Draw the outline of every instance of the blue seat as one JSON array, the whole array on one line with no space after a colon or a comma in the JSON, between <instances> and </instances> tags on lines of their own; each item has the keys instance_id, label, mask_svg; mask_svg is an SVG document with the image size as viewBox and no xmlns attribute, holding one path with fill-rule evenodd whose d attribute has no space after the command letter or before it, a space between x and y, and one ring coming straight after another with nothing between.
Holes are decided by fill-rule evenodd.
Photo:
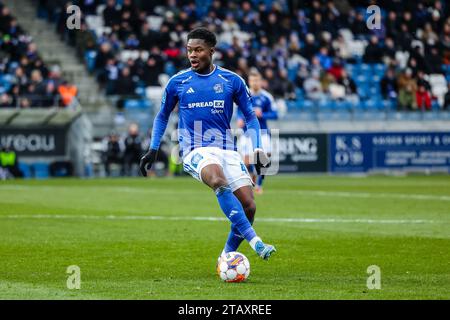
<instances>
[{"instance_id":1,"label":"blue seat","mask_svg":"<svg viewBox=\"0 0 450 320\"><path fill-rule=\"evenodd\" d=\"M375 74L373 74L371 78L370 77L370 81L373 83L371 84L379 84L381 82L382 76Z\"/></svg>"},{"instance_id":2,"label":"blue seat","mask_svg":"<svg viewBox=\"0 0 450 320\"><path fill-rule=\"evenodd\" d=\"M362 63L360 66L359 71L361 75L364 75L369 78L372 73L372 68L370 64Z\"/></svg>"},{"instance_id":3,"label":"blue seat","mask_svg":"<svg viewBox=\"0 0 450 320\"><path fill-rule=\"evenodd\" d=\"M124 104L124 108L128 110L133 109L139 109L140 107L140 101L135 99L127 99Z\"/></svg>"},{"instance_id":4,"label":"blue seat","mask_svg":"<svg viewBox=\"0 0 450 320\"><path fill-rule=\"evenodd\" d=\"M18 165L19 169L22 173L24 178L30 178L32 177L32 173L30 165L27 164L22 162L19 162Z\"/></svg>"},{"instance_id":5,"label":"blue seat","mask_svg":"<svg viewBox=\"0 0 450 320\"><path fill-rule=\"evenodd\" d=\"M381 110L384 108L383 101L380 99L371 98L371 99L366 100L365 105L365 109L370 110Z\"/></svg>"},{"instance_id":6,"label":"blue seat","mask_svg":"<svg viewBox=\"0 0 450 320\"><path fill-rule=\"evenodd\" d=\"M314 109L315 107L315 103L312 101L308 99L302 99L303 103L302 101L302 109L304 109L306 111L310 111Z\"/></svg>"},{"instance_id":7,"label":"blue seat","mask_svg":"<svg viewBox=\"0 0 450 320\"><path fill-rule=\"evenodd\" d=\"M346 64L345 67L345 69L350 76L350 77L354 78L356 75L357 77L356 68L354 64Z\"/></svg>"},{"instance_id":8,"label":"blue seat","mask_svg":"<svg viewBox=\"0 0 450 320\"><path fill-rule=\"evenodd\" d=\"M437 100L432 100L431 105L431 109L436 111L439 110L440 110L440 106Z\"/></svg>"},{"instance_id":9,"label":"blue seat","mask_svg":"<svg viewBox=\"0 0 450 320\"><path fill-rule=\"evenodd\" d=\"M171 62L169 61L168 63L167 61L164 67L164 73L168 74L169 76L173 76L176 72L177 71L175 65Z\"/></svg>"},{"instance_id":10,"label":"blue seat","mask_svg":"<svg viewBox=\"0 0 450 320\"><path fill-rule=\"evenodd\" d=\"M124 105L124 109L130 111L134 110L141 111L145 111L151 108L151 104L149 100L147 99L126 99Z\"/></svg>"},{"instance_id":11,"label":"blue seat","mask_svg":"<svg viewBox=\"0 0 450 320\"><path fill-rule=\"evenodd\" d=\"M362 82L357 84L357 89L358 95L362 98L366 98L370 97L370 87L368 83L366 82Z\"/></svg>"},{"instance_id":12,"label":"blue seat","mask_svg":"<svg viewBox=\"0 0 450 320\"><path fill-rule=\"evenodd\" d=\"M290 111L294 111L296 109L297 101L288 100L287 102L286 100L287 109Z\"/></svg>"},{"instance_id":13,"label":"blue seat","mask_svg":"<svg viewBox=\"0 0 450 320\"><path fill-rule=\"evenodd\" d=\"M396 100L388 99L386 99L382 101L383 106L386 111L391 111L396 109L397 107Z\"/></svg>"},{"instance_id":14,"label":"blue seat","mask_svg":"<svg viewBox=\"0 0 450 320\"><path fill-rule=\"evenodd\" d=\"M372 73L374 74L381 75L385 73L387 66L385 64L381 63L374 63L376 64L372 64Z\"/></svg>"},{"instance_id":15,"label":"blue seat","mask_svg":"<svg viewBox=\"0 0 450 320\"><path fill-rule=\"evenodd\" d=\"M297 87L296 89L295 87L295 94L297 99L305 97L304 96L304 91L302 89Z\"/></svg>"},{"instance_id":16,"label":"blue seat","mask_svg":"<svg viewBox=\"0 0 450 320\"><path fill-rule=\"evenodd\" d=\"M296 81L295 80L297 74L298 66L293 67L289 68L288 69L288 79L292 81Z\"/></svg>"},{"instance_id":17,"label":"blue seat","mask_svg":"<svg viewBox=\"0 0 450 320\"><path fill-rule=\"evenodd\" d=\"M370 96L380 96L381 92L381 89L379 83L372 83L368 89Z\"/></svg>"},{"instance_id":18,"label":"blue seat","mask_svg":"<svg viewBox=\"0 0 450 320\"><path fill-rule=\"evenodd\" d=\"M340 111L348 111L352 109L352 103L349 101L337 101L336 104L336 109Z\"/></svg>"},{"instance_id":19,"label":"blue seat","mask_svg":"<svg viewBox=\"0 0 450 320\"><path fill-rule=\"evenodd\" d=\"M319 104L319 110L322 111L331 111L335 109L336 109L336 101L332 100L325 99L327 100L320 101Z\"/></svg>"},{"instance_id":20,"label":"blue seat","mask_svg":"<svg viewBox=\"0 0 450 320\"><path fill-rule=\"evenodd\" d=\"M49 178L49 165L46 163L42 163L38 162L33 164L32 165L34 176L35 178L42 179Z\"/></svg>"},{"instance_id":21,"label":"blue seat","mask_svg":"<svg viewBox=\"0 0 450 320\"><path fill-rule=\"evenodd\" d=\"M145 88L138 86L137 88L136 86L135 93L138 95L142 97L145 97L146 95L146 93Z\"/></svg>"}]
</instances>

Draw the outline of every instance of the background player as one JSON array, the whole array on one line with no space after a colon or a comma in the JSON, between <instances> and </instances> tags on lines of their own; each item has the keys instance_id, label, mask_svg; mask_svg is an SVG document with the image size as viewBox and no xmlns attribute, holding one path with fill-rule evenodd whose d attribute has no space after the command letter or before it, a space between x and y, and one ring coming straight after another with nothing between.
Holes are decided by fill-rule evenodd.
<instances>
[{"instance_id":1,"label":"background player","mask_svg":"<svg viewBox=\"0 0 450 320\"><path fill-rule=\"evenodd\" d=\"M178 135L184 170L214 190L221 208L224 213L231 222L231 231L222 253L236 251L243 239L247 240L255 252L266 261L275 250L274 246L265 244L257 235L252 226L256 209L253 195L252 182L240 155L236 152L230 126L233 110L233 101L237 104L245 119L249 134L255 147L254 152L257 168L267 167L270 163L266 154L261 148L260 126L252 107L251 95L243 79L236 74L212 63L212 57L215 51L216 38L213 33L202 27L189 32L187 39L187 56L192 67L176 74L168 81L162 101L161 108L154 121L150 150L141 159L140 167L143 175L147 175L147 169L154 161L171 112L178 102L179 118Z\"/></svg>"},{"instance_id":2,"label":"background player","mask_svg":"<svg viewBox=\"0 0 450 320\"><path fill-rule=\"evenodd\" d=\"M270 134L267 123L267 120L276 120L278 117L277 108L272 95L267 91L262 88L262 76L256 69L252 69L249 74L248 81L252 95L253 109L258 119L261 130L261 139L263 150L268 153L269 158L271 154L271 145ZM256 183L255 190L256 193L262 193L262 186L265 175L256 175L251 159L251 155L253 150L252 141L248 134L244 134L240 137L239 144L239 150L244 159L245 164L252 176L252 180ZM238 126L246 131L246 127L244 118L241 112L238 112Z\"/></svg>"}]
</instances>

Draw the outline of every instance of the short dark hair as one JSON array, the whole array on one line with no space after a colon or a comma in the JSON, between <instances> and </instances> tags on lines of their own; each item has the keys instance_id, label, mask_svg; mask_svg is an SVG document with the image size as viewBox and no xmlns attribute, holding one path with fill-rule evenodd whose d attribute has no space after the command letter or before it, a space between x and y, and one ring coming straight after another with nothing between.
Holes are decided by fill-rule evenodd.
<instances>
[{"instance_id":1,"label":"short dark hair","mask_svg":"<svg viewBox=\"0 0 450 320\"><path fill-rule=\"evenodd\" d=\"M191 39L201 39L205 41L205 43L212 47L214 47L215 46L217 42L216 37L214 33L205 28L201 27L202 28L197 28L189 32L189 33L187 37L188 42Z\"/></svg>"}]
</instances>

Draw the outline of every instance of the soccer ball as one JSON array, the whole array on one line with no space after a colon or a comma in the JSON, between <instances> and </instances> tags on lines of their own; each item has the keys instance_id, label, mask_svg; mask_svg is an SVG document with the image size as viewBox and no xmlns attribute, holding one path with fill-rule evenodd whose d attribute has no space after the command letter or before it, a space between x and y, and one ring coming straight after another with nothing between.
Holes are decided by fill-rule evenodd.
<instances>
[{"instance_id":1,"label":"soccer ball","mask_svg":"<svg viewBox=\"0 0 450 320\"><path fill-rule=\"evenodd\" d=\"M250 273L250 265L249 261L246 256L241 253L237 252L230 252L226 254L219 257L217 265L217 272L221 279L226 282L240 282L245 281L248 277Z\"/></svg>"}]
</instances>

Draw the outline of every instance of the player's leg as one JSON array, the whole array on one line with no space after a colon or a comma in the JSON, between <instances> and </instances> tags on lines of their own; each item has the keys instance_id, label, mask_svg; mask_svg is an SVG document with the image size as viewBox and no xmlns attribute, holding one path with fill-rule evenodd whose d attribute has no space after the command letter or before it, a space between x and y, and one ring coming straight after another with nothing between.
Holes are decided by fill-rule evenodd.
<instances>
[{"instance_id":1,"label":"player's leg","mask_svg":"<svg viewBox=\"0 0 450 320\"><path fill-rule=\"evenodd\" d=\"M228 183L236 198L237 198L244 209L247 218L252 225L254 218L256 210L256 205L254 199L252 181L246 168L242 161L242 159L237 152L229 150L220 151L223 161L223 171ZM224 251L228 252L231 250L236 250L242 241L242 234L236 226L232 224L230 233ZM264 259L268 259L275 250L273 246L264 244L259 237L258 242L255 247L251 244L259 256Z\"/></svg>"},{"instance_id":2,"label":"player's leg","mask_svg":"<svg viewBox=\"0 0 450 320\"><path fill-rule=\"evenodd\" d=\"M253 224L254 218L256 211L256 205L254 199L253 193L250 186L243 186L233 192L243 206L246 216L252 226ZM231 252L236 251L244 239L244 238L239 232L235 225L231 224L231 228L223 253Z\"/></svg>"},{"instance_id":3,"label":"player's leg","mask_svg":"<svg viewBox=\"0 0 450 320\"><path fill-rule=\"evenodd\" d=\"M201 175L202 181L215 191L219 204L222 210L234 227L249 243L253 250L263 259L267 260L275 250L273 246L264 244L260 237L258 237L246 215L243 207L241 203L232 191L224 174L221 166L217 164L208 164L201 171Z\"/></svg>"}]
</instances>

